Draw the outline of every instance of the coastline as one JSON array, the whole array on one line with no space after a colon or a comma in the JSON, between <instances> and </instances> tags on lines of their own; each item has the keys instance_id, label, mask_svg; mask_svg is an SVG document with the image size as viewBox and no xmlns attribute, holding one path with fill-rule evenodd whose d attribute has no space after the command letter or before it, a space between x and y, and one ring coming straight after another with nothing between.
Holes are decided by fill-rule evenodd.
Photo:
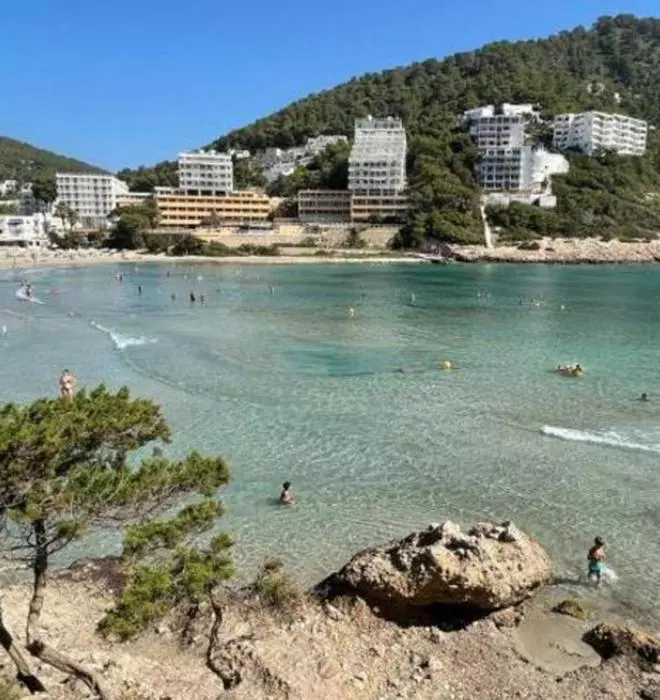
<instances>
[{"instance_id":1,"label":"coastline","mask_svg":"<svg viewBox=\"0 0 660 700\"><path fill-rule=\"evenodd\" d=\"M111 252L106 250L81 249L76 251L11 249L0 250L0 270L52 267L77 267L91 265L129 263L210 264L280 265L303 264L429 264L428 260L418 257L416 253L390 254L382 249L359 252L337 251L327 254L310 253L292 254L288 248L287 254L275 256L171 256L134 251ZM598 239L543 239L529 243L505 245L489 248L484 245L444 245L439 257L449 261L474 264L483 263L540 264L585 264L596 265L619 264L654 264L660 262L660 240L648 242L621 242L617 240L605 241Z\"/></svg>"}]
</instances>

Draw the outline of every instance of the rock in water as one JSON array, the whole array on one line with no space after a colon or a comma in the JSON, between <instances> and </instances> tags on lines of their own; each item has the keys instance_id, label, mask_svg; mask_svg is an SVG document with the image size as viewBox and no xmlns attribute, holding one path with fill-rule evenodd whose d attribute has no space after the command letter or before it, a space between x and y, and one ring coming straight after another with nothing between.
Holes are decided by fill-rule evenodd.
<instances>
[{"instance_id":1,"label":"rock in water","mask_svg":"<svg viewBox=\"0 0 660 700\"><path fill-rule=\"evenodd\" d=\"M370 602L400 607L441 605L456 605L487 612L514 605L531 596L535 589L551 580L552 573L550 559L540 544L508 522L499 526L488 523L479 523L466 532L453 522L448 521L442 524L429 526L425 531L413 533L399 541L360 552L341 570L324 581L318 588L330 594L357 593Z\"/></svg>"}]
</instances>

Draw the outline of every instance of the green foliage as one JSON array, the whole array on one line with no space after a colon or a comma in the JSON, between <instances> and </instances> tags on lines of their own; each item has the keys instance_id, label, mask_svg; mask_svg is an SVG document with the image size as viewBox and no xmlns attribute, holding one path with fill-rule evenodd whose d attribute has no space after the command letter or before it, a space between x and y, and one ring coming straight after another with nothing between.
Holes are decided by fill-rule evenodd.
<instances>
[{"instance_id":1,"label":"green foliage","mask_svg":"<svg viewBox=\"0 0 660 700\"><path fill-rule=\"evenodd\" d=\"M32 182L37 174L42 174L54 176L55 172L91 172L102 173L101 169L73 159L34 147L28 144L5 137L0 136L0 180L15 179L20 182Z\"/></svg>"},{"instance_id":2,"label":"green foliage","mask_svg":"<svg viewBox=\"0 0 660 700\"><path fill-rule=\"evenodd\" d=\"M58 216L62 221L65 226L67 223L72 231L78 220L77 212L74 210L64 202L59 201L55 209L55 216Z\"/></svg>"},{"instance_id":3,"label":"green foliage","mask_svg":"<svg viewBox=\"0 0 660 700\"><path fill-rule=\"evenodd\" d=\"M238 190L253 188L257 188L261 189L266 187L266 180L261 170L257 167L248 159L239 159L233 158L233 168L234 188Z\"/></svg>"},{"instance_id":4,"label":"green foliage","mask_svg":"<svg viewBox=\"0 0 660 700\"><path fill-rule=\"evenodd\" d=\"M48 235L50 243L60 249L65 250L75 250L88 247L89 243L88 238L83 234L71 231L67 232L62 236L51 230Z\"/></svg>"},{"instance_id":5,"label":"green foliage","mask_svg":"<svg viewBox=\"0 0 660 700\"><path fill-rule=\"evenodd\" d=\"M5 202L0 201L0 215L18 215L19 211L18 207L14 204L10 204Z\"/></svg>"},{"instance_id":6,"label":"green foliage","mask_svg":"<svg viewBox=\"0 0 660 700\"><path fill-rule=\"evenodd\" d=\"M178 171L176 162L164 161L150 168L142 166L134 170L130 169L124 169L118 172L117 176L128 184L130 190L137 192L153 192L156 187L177 187L179 183L178 180Z\"/></svg>"},{"instance_id":7,"label":"green foliage","mask_svg":"<svg viewBox=\"0 0 660 700\"><path fill-rule=\"evenodd\" d=\"M265 606L280 610L290 609L302 600L302 593L289 574L285 571L283 562L275 558L269 558L263 563L258 572L252 587L253 592L257 595Z\"/></svg>"},{"instance_id":8,"label":"green foliage","mask_svg":"<svg viewBox=\"0 0 660 700\"><path fill-rule=\"evenodd\" d=\"M344 247L354 249L360 249L365 247L366 243L356 228L351 228L348 233L343 244Z\"/></svg>"},{"instance_id":9,"label":"green foliage","mask_svg":"<svg viewBox=\"0 0 660 700\"><path fill-rule=\"evenodd\" d=\"M205 250L204 242L198 238L192 235L185 235L175 243L170 252L174 256L197 255L203 255Z\"/></svg>"},{"instance_id":10,"label":"green foliage","mask_svg":"<svg viewBox=\"0 0 660 700\"><path fill-rule=\"evenodd\" d=\"M54 172L40 171L32 178L32 194L37 201L45 208L51 205L57 198L57 190L55 176Z\"/></svg>"},{"instance_id":11,"label":"green foliage","mask_svg":"<svg viewBox=\"0 0 660 700\"><path fill-rule=\"evenodd\" d=\"M126 249L131 250L142 249L145 245L145 234L151 227L152 218L149 209L142 205L133 205L119 209L118 218L112 232L107 241L107 246L120 250Z\"/></svg>"},{"instance_id":12,"label":"green foliage","mask_svg":"<svg viewBox=\"0 0 660 700\"><path fill-rule=\"evenodd\" d=\"M25 408L9 403L0 410L0 521L3 527L3 545L8 551L25 553L25 558L46 571L48 557L91 530L125 528L124 559L128 582L124 595L104 622L104 630L124 638L133 634L179 600L199 598L232 573L229 553L231 542L227 536L216 536L207 547L195 547L196 539L210 531L224 510L215 498L217 490L229 481L228 465L220 457L205 457L195 452L180 460L170 460L158 449L139 461L130 459L130 452L146 449L150 444L170 442L170 431L158 406L146 399L132 399L127 388L111 394L103 385L89 392L81 391L70 401L63 399L40 399Z\"/></svg>"}]
</instances>

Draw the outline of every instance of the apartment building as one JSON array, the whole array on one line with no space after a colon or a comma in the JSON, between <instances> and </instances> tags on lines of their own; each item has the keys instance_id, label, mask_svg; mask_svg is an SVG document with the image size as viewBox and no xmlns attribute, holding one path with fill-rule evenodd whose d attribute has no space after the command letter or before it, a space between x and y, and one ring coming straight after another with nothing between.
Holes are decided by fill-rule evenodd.
<instances>
[{"instance_id":1,"label":"apartment building","mask_svg":"<svg viewBox=\"0 0 660 700\"><path fill-rule=\"evenodd\" d=\"M274 207L273 203L267 195L250 191L240 191L225 195L205 195L193 194L168 188L156 188L155 197L160 217L160 226L164 228L197 228L206 220L214 218L223 223L243 223L267 220Z\"/></svg>"},{"instance_id":2,"label":"apartment building","mask_svg":"<svg viewBox=\"0 0 660 700\"><path fill-rule=\"evenodd\" d=\"M406 188L406 157L407 145L405 129L400 119L388 117L379 120L370 116L364 119L359 119L355 121L354 143L349 159L349 190L364 195L381 195L400 194Z\"/></svg>"},{"instance_id":3,"label":"apartment building","mask_svg":"<svg viewBox=\"0 0 660 700\"><path fill-rule=\"evenodd\" d=\"M347 190L299 190L298 195L298 217L302 222L334 223L351 222L351 192Z\"/></svg>"},{"instance_id":4,"label":"apartment building","mask_svg":"<svg viewBox=\"0 0 660 700\"><path fill-rule=\"evenodd\" d=\"M568 172L570 163L560 154L554 154L527 144L526 128L529 122L538 118L538 112L532 104L504 104L498 109L489 105L464 112L463 119L475 141L481 157L476 167L477 180L485 192L518 193L517 202L521 196L544 206L556 206L556 201L551 192L551 176Z\"/></svg>"},{"instance_id":5,"label":"apartment building","mask_svg":"<svg viewBox=\"0 0 660 700\"><path fill-rule=\"evenodd\" d=\"M57 195L58 201L63 202L76 212L83 227L105 227L108 214L116 208L118 197L128 192L128 186L122 181L111 175L106 175L83 173L56 173Z\"/></svg>"},{"instance_id":6,"label":"apartment building","mask_svg":"<svg viewBox=\"0 0 660 700\"><path fill-rule=\"evenodd\" d=\"M553 146L558 150L579 149L589 156L600 150L610 150L622 155L642 156L645 152L648 132L648 122L623 115L590 111L577 114L566 113L556 116L553 125Z\"/></svg>"},{"instance_id":7,"label":"apartment building","mask_svg":"<svg viewBox=\"0 0 660 700\"><path fill-rule=\"evenodd\" d=\"M233 191L233 167L232 158L229 154L200 150L202 151L180 153L178 157L179 189L189 194L206 195L225 195Z\"/></svg>"}]
</instances>

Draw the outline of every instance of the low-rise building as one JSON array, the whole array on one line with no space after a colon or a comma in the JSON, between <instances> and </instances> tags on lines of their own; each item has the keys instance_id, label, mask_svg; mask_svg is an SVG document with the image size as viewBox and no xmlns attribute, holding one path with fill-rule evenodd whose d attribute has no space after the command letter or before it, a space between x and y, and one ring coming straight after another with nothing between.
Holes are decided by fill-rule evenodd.
<instances>
[{"instance_id":1,"label":"low-rise building","mask_svg":"<svg viewBox=\"0 0 660 700\"><path fill-rule=\"evenodd\" d=\"M399 222L403 220L407 211L408 205L407 197L401 193L386 192L381 194L373 192L369 194L352 193L351 202L351 222Z\"/></svg>"},{"instance_id":2,"label":"low-rise building","mask_svg":"<svg viewBox=\"0 0 660 700\"><path fill-rule=\"evenodd\" d=\"M66 204L78 215L79 221L84 228L105 227L108 215L117 207L117 200L119 196L128 193L128 186L122 181L110 175L83 173L56 173L57 200Z\"/></svg>"},{"instance_id":3,"label":"low-rise building","mask_svg":"<svg viewBox=\"0 0 660 700\"><path fill-rule=\"evenodd\" d=\"M117 196L117 207L121 208L131 206L138 206L144 204L147 199L154 196L152 193L146 192L126 192Z\"/></svg>"},{"instance_id":4,"label":"low-rise building","mask_svg":"<svg viewBox=\"0 0 660 700\"><path fill-rule=\"evenodd\" d=\"M204 222L214 218L221 222L245 223L267 220L274 206L269 197L265 194L251 191L240 191L225 195L201 195L191 194L166 188L157 188L155 196L160 219L160 226L164 228L197 228Z\"/></svg>"},{"instance_id":5,"label":"low-rise building","mask_svg":"<svg viewBox=\"0 0 660 700\"><path fill-rule=\"evenodd\" d=\"M624 115L591 111L577 114L568 113L556 116L553 125L553 146L558 150L578 149L589 156L600 150L610 150L622 155L642 156L646 151L648 128L647 122Z\"/></svg>"},{"instance_id":6,"label":"low-rise building","mask_svg":"<svg viewBox=\"0 0 660 700\"><path fill-rule=\"evenodd\" d=\"M48 231L56 229L56 223L48 215L40 214L36 214L29 216L0 216L0 246L38 247L45 246L49 243Z\"/></svg>"},{"instance_id":7,"label":"low-rise building","mask_svg":"<svg viewBox=\"0 0 660 700\"><path fill-rule=\"evenodd\" d=\"M347 190L299 190L298 195L298 218L304 222L332 223L351 222L351 192Z\"/></svg>"},{"instance_id":8,"label":"low-rise building","mask_svg":"<svg viewBox=\"0 0 660 700\"><path fill-rule=\"evenodd\" d=\"M229 154L203 150L194 152L179 153L178 160L179 189L190 194L205 195L224 195L233 191L233 165L232 158Z\"/></svg>"}]
</instances>

